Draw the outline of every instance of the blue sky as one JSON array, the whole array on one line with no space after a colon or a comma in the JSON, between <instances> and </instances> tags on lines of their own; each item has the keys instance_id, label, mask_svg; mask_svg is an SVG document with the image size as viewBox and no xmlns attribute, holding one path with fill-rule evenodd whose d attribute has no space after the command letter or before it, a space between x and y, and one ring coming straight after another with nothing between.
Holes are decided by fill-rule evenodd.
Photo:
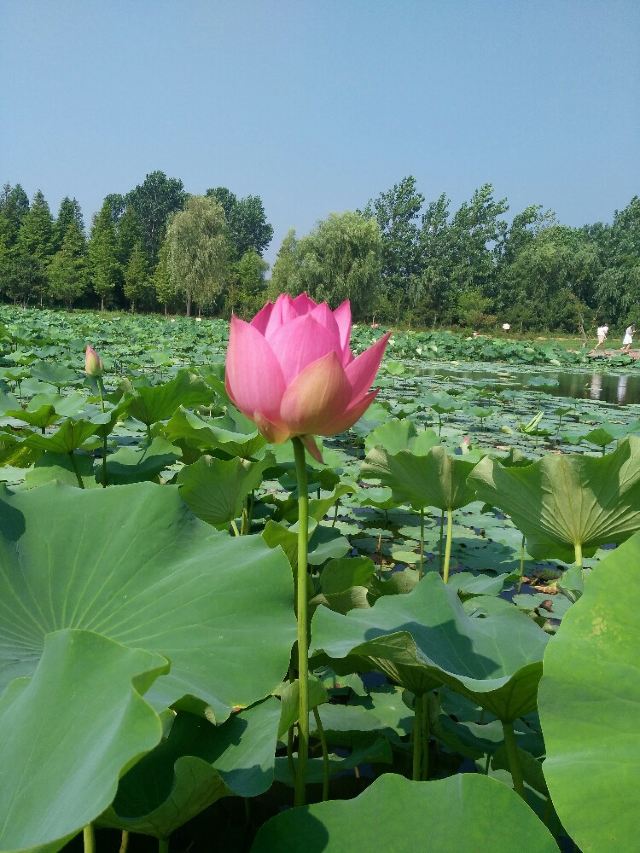
<instances>
[{"instance_id":1,"label":"blue sky","mask_svg":"<svg viewBox=\"0 0 640 853\"><path fill-rule=\"evenodd\" d=\"M91 0L2 0L0 7L0 122L0 181L21 182L30 195L40 187L55 210L64 193L78 197L88 221L108 192L126 192L155 168L182 179L187 190L195 193L224 184L240 195L261 194L276 236L267 256L271 261L289 226L303 234L330 212L356 208L409 173L416 175L421 191L430 199L445 191L457 205L484 182L493 182L497 196L508 196L512 213L535 201L555 210L562 222L574 225L608 218L640 191L640 8L639 0L421 0Z\"/></svg>"}]
</instances>

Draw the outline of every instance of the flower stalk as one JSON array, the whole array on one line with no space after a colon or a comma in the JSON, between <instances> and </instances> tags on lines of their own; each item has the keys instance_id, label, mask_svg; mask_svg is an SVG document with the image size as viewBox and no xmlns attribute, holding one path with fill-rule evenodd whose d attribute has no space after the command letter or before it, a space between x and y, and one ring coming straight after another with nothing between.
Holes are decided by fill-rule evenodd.
<instances>
[{"instance_id":1,"label":"flower stalk","mask_svg":"<svg viewBox=\"0 0 640 853\"><path fill-rule=\"evenodd\" d=\"M298 490L298 537L296 587L297 644L299 692L298 725L298 759L295 783L294 806L304 805L306 800L306 772L308 756L309 734L308 652L308 592L307 588L308 524L308 484L304 444L300 438L292 438L294 450Z\"/></svg>"}]
</instances>

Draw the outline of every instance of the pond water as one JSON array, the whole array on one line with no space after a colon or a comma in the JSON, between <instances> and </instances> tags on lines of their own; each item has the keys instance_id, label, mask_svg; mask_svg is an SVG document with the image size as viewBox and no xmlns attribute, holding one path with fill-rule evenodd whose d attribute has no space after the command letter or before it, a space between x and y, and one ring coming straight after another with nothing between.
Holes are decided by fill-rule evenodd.
<instances>
[{"instance_id":1,"label":"pond water","mask_svg":"<svg viewBox=\"0 0 640 853\"><path fill-rule=\"evenodd\" d=\"M497 370L481 370L438 366L419 371L422 375L453 378L457 377L469 384L476 385L495 390L511 389L545 393L553 396L586 399L620 405L635 404L640 403L640 372L636 372L617 375L598 372L582 372L554 371L541 373L525 372L508 368Z\"/></svg>"}]
</instances>

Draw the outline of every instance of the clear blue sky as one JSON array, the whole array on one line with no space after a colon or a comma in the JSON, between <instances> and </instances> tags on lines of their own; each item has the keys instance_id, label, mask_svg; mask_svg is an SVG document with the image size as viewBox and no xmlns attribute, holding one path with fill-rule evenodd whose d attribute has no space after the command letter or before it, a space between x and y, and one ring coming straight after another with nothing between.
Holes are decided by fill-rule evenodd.
<instances>
[{"instance_id":1,"label":"clear blue sky","mask_svg":"<svg viewBox=\"0 0 640 853\"><path fill-rule=\"evenodd\" d=\"M535 201L555 210L562 222L574 225L608 218L640 191L640 0L262 0L2 0L0 7L0 181L21 182L30 195L40 187L55 210L63 194L76 195L88 221L108 192L126 192L155 168L182 179L187 190L198 194L210 186L226 185L239 195L261 194L276 234L267 256L271 260L289 226L303 233L330 212L356 208L409 173L429 199L445 191L457 205L486 180L510 200L512 213Z\"/></svg>"}]
</instances>

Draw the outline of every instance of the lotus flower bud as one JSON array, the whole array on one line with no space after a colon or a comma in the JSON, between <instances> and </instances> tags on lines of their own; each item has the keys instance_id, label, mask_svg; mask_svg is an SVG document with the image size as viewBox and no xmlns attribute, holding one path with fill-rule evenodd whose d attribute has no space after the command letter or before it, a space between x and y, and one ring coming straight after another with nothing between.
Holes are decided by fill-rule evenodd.
<instances>
[{"instance_id":1,"label":"lotus flower bud","mask_svg":"<svg viewBox=\"0 0 640 853\"><path fill-rule=\"evenodd\" d=\"M249 323L232 316L226 363L226 388L230 398L240 411L255 422L261 432L269 441L280 443L297 436L301 437L310 453L320 459L320 454L313 439L315 435L331 436L349 429L362 415L378 393L370 389L379 367L389 337L387 333L355 359L350 349L351 311L348 299L333 312L326 303L318 304L305 294L293 298L283 293L274 304L268 302Z\"/></svg>"},{"instance_id":2,"label":"lotus flower bud","mask_svg":"<svg viewBox=\"0 0 640 853\"><path fill-rule=\"evenodd\" d=\"M103 364L102 360L96 351L92 347L88 345L85 352L85 372L87 376L94 377L100 377L103 373Z\"/></svg>"}]
</instances>

